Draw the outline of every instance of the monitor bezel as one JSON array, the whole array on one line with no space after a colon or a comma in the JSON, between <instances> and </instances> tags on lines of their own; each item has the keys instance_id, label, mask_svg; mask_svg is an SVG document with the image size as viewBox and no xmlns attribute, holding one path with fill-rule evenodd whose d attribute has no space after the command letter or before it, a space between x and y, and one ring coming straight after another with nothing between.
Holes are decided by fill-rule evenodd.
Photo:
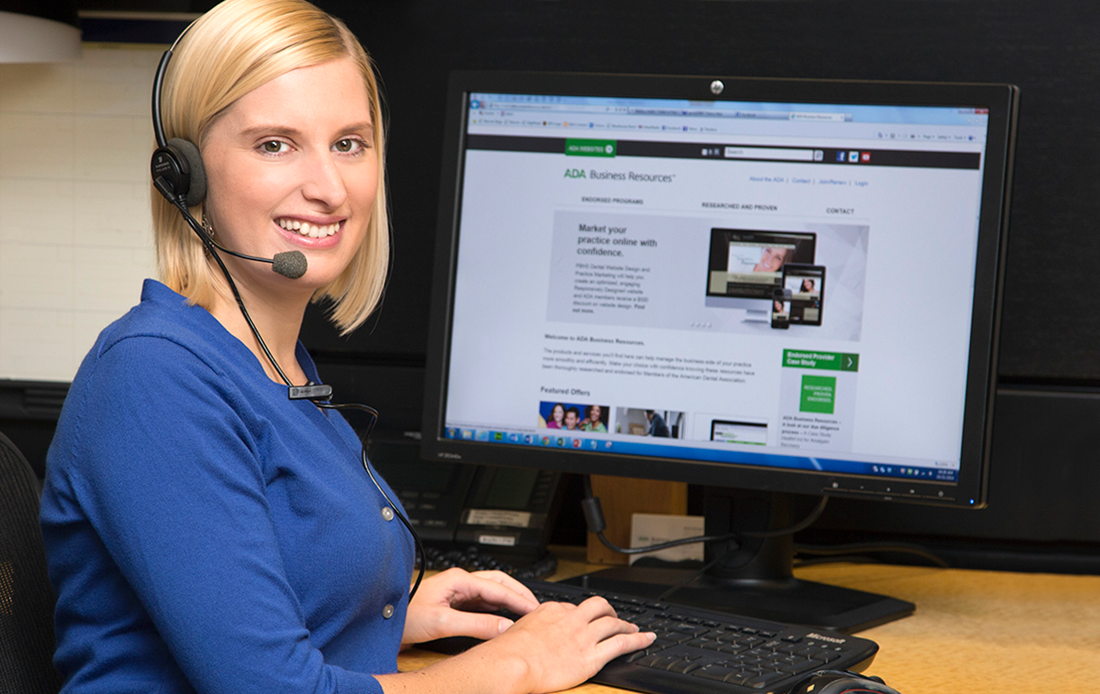
<instances>
[{"instance_id":1,"label":"monitor bezel","mask_svg":"<svg viewBox=\"0 0 1100 694\"><path fill-rule=\"evenodd\" d=\"M634 477L797 494L829 495L974 508L986 505L996 379L997 345L1002 300L1012 168L1019 91L1014 85L725 77L483 71L453 72L449 84L425 380L421 454L426 460L543 468L575 473ZM501 93L684 99L723 101L974 107L988 109L988 125L981 199L959 476L957 483L723 463L674 461L664 458L449 439L444 437L444 405L447 395L451 327L463 178L463 145L470 93ZM725 85L720 95L711 92L715 79Z\"/></svg>"}]
</instances>

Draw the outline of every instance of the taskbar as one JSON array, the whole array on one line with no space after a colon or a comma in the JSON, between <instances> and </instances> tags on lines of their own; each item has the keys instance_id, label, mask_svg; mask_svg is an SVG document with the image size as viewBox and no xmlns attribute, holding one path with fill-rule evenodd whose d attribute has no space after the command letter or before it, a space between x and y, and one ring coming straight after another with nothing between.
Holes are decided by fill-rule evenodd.
<instances>
[{"instance_id":1,"label":"taskbar","mask_svg":"<svg viewBox=\"0 0 1100 694\"><path fill-rule=\"evenodd\" d=\"M886 463L827 458L816 456L765 453L743 449L764 445L758 442L727 442L728 448L659 444L650 437L644 442L639 442L592 435L581 430L571 431L535 432L453 426L447 426L443 431L445 439L557 449L571 449L579 451L676 459L705 462L743 464L774 468L785 468L950 483L958 483L958 470L910 463Z\"/></svg>"}]
</instances>

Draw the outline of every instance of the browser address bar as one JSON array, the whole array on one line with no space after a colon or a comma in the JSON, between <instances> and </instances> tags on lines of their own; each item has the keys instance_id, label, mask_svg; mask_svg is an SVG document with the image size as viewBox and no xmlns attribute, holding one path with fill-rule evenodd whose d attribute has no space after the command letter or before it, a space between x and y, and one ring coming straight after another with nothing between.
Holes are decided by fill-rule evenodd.
<instances>
[{"instance_id":1,"label":"browser address bar","mask_svg":"<svg viewBox=\"0 0 1100 694\"><path fill-rule=\"evenodd\" d=\"M782 148L727 146L724 150L724 157L734 159L771 159L795 161L815 161L814 150L810 149L792 149Z\"/></svg>"}]
</instances>

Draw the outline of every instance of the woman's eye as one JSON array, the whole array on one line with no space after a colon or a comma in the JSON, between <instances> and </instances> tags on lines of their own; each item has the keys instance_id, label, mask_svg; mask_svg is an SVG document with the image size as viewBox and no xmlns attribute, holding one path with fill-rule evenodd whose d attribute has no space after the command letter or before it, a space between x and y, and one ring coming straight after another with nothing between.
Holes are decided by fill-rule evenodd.
<instances>
[{"instance_id":1,"label":"woman's eye","mask_svg":"<svg viewBox=\"0 0 1100 694\"><path fill-rule=\"evenodd\" d=\"M261 146L262 151L266 153L273 154L281 153L284 149L284 143L277 141L265 141Z\"/></svg>"},{"instance_id":2,"label":"woman's eye","mask_svg":"<svg viewBox=\"0 0 1100 694\"><path fill-rule=\"evenodd\" d=\"M358 151L364 147L363 143L357 139L347 138L337 141L335 144L335 148L338 152L345 153L353 153Z\"/></svg>"}]
</instances>

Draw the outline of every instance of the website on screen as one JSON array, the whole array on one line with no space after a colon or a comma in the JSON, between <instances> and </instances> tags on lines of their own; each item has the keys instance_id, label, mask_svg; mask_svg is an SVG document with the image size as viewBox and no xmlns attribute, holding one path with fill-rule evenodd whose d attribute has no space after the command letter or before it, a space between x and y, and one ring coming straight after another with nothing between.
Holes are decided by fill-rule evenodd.
<instances>
[{"instance_id":1,"label":"website on screen","mask_svg":"<svg viewBox=\"0 0 1100 694\"><path fill-rule=\"evenodd\" d=\"M568 447L742 464L814 468L954 481L958 472L971 311L985 132L982 110L773 104L705 105L670 102L474 94L468 115L444 435L523 445Z\"/></svg>"}]
</instances>

